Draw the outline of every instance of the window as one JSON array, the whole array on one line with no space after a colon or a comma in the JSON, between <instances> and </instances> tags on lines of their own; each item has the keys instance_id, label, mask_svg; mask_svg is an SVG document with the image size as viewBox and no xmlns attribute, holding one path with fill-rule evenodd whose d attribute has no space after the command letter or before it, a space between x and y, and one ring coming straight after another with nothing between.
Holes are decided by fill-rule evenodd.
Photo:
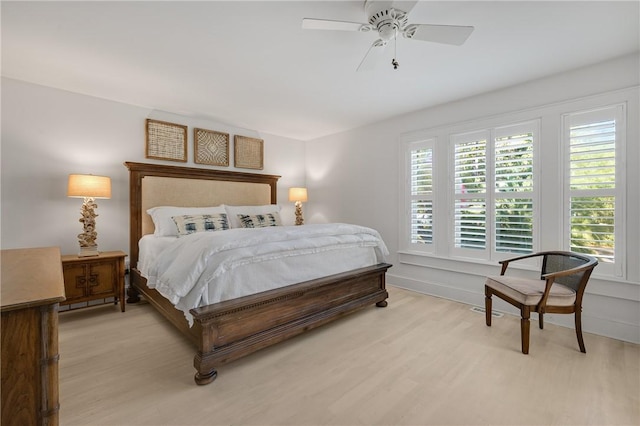
<instances>
[{"instance_id":1,"label":"window","mask_svg":"<svg viewBox=\"0 0 640 426\"><path fill-rule=\"evenodd\" d=\"M454 206L454 244L456 248L481 249L486 249L486 219L487 197L486 190L487 158L487 135L480 133L454 136L454 195L455 199Z\"/></svg>"},{"instance_id":2,"label":"window","mask_svg":"<svg viewBox=\"0 0 640 426\"><path fill-rule=\"evenodd\" d=\"M466 264L464 271L473 270L475 264L494 264L501 260L542 250L563 250L593 255L600 261L594 275L636 282L640 270L636 258L640 250L638 201L640 168L636 166L640 151L637 143L638 123L626 117L638 115L638 87L501 115L417 130L401 135L400 177L402 210L398 256L400 263L447 270ZM635 143L625 143L632 134Z\"/></svg>"},{"instance_id":3,"label":"window","mask_svg":"<svg viewBox=\"0 0 640 426\"><path fill-rule=\"evenodd\" d=\"M495 251L513 253L533 253L533 193L534 187L533 180L533 130L524 130L520 133L514 129L510 132L506 128L507 132L502 132L494 139L494 173L495 179L494 184L496 196L494 201L495 219Z\"/></svg>"},{"instance_id":4,"label":"window","mask_svg":"<svg viewBox=\"0 0 640 426\"><path fill-rule=\"evenodd\" d=\"M526 123L495 128L475 132L452 135L453 167L453 247L454 253L462 256L489 259L504 258L503 254L521 254L534 252L534 208L535 204L534 177L534 151L539 125L538 120Z\"/></svg>"},{"instance_id":5,"label":"window","mask_svg":"<svg viewBox=\"0 0 640 426\"><path fill-rule=\"evenodd\" d=\"M622 211L620 191L622 187L619 176L618 159L622 150L622 138L620 134L623 127L624 107L620 105L591 111L573 113L564 115L565 179L565 245L569 250L595 256L600 262L599 271L621 276L622 270L621 263L616 255L622 243L620 211Z\"/></svg>"},{"instance_id":6,"label":"window","mask_svg":"<svg viewBox=\"0 0 640 426\"><path fill-rule=\"evenodd\" d=\"M433 201L434 197L433 188L433 140L410 143L407 150L408 164L409 193L407 199L407 207L409 211L409 225L408 246L412 249L420 251L432 251L433 243Z\"/></svg>"}]
</instances>

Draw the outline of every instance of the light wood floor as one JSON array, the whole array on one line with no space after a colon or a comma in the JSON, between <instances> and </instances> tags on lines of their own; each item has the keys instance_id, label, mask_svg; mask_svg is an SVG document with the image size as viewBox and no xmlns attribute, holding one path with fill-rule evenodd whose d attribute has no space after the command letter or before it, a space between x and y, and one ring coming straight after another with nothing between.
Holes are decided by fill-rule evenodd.
<instances>
[{"instance_id":1,"label":"light wood floor","mask_svg":"<svg viewBox=\"0 0 640 426\"><path fill-rule=\"evenodd\" d=\"M194 384L192 362L195 349L148 304L128 305L126 313L111 305L60 314L60 425L212 425L216 424L253 425L417 425L436 424L635 425L640 424L640 346L589 334L585 334L586 355L579 352L574 330L548 324L540 331L535 322L532 327L530 356L520 353L519 319L511 316L494 319L491 329L484 324L484 316L470 311L467 305L391 288L388 308L371 307L343 319L219 368L217 380L203 388Z\"/></svg>"}]
</instances>

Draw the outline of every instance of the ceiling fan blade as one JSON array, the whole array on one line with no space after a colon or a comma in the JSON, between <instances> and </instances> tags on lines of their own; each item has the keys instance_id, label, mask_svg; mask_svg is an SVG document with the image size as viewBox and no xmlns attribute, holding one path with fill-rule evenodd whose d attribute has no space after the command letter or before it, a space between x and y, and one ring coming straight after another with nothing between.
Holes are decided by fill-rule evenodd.
<instances>
[{"instance_id":1,"label":"ceiling fan blade","mask_svg":"<svg viewBox=\"0 0 640 426\"><path fill-rule=\"evenodd\" d=\"M406 38L439 43L455 45L462 45L468 38L474 30L474 26L458 26L442 25L420 24L413 24L407 26L403 33Z\"/></svg>"},{"instance_id":2,"label":"ceiling fan blade","mask_svg":"<svg viewBox=\"0 0 640 426\"><path fill-rule=\"evenodd\" d=\"M302 22L302 28L305 29L333 30L348 31L362 31L362 26L369 26L366 24L354 22L342 21L308 18L304 18Z\"/></svg>"},{"instance_id":3,"label":"ceiling fan blade","mask_svg":"<svg viewBox=\"0 0 640 426\"><path fill-rule=\"evenodd\" d=\"M387 43L381 39L377 39L371 46L365 55L365 56L359 65L357 69L358 72L363 71L370 71L376 68L377 65L383 57L383 54L386 49Z\"/></svg>"}]
</instances>

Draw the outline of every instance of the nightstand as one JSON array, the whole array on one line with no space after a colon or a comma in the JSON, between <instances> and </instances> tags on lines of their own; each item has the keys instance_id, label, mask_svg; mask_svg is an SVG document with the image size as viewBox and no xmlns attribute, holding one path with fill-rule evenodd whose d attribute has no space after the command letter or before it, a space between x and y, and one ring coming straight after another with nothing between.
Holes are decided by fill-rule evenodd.
<instances>
[{"instance_id":1,"label":"nightstand","mask_svg":"<svg viewBox=\"0 0 640 426\"><path fill-rule=\"evenodd\" d=\"M92 300L113 297L120 302L121 311L125 312L125 253L121 251L112 251L108 252L101 252L98 256L82 257L75 255L65 255L61 256L62 261L66 299L61 305L68 305L81 302L87 302Z\"/></svg>"}]
</instances>

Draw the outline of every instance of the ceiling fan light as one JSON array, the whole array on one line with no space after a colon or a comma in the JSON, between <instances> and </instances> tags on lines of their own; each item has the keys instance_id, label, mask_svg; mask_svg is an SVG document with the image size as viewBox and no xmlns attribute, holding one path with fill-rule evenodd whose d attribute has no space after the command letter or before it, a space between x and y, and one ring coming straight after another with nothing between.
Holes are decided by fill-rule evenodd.
<instances>
[{"instance_id":1,"label":"ceiling fan light","mask_svg":"<svg viewBox=\"0 0 640 426\"><path fill-rule=\"evenodd\" d=\"M379 34L381 39L385 41L387 41L391 40L395 37L397 32L395 27L392 25L384 25L383 27L379 28Z\"/></svg>"}]
</instances>

